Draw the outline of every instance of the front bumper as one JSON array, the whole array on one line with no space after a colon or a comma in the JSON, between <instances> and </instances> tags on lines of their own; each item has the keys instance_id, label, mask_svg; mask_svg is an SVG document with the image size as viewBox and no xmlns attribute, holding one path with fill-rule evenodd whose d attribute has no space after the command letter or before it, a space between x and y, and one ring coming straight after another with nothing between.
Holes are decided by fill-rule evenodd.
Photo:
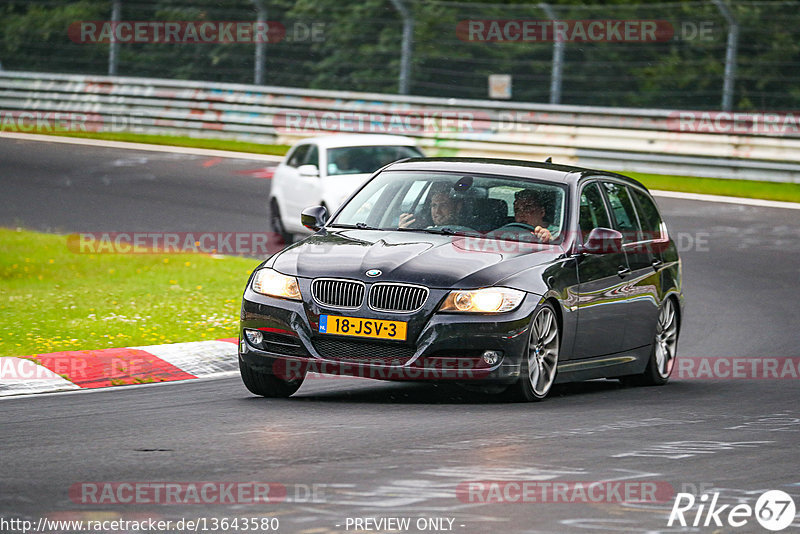
<instances>
[{"instance_id":1,"label":"front bumper","mask_svg":"<svg viewBox=\"0 0 800 534\"><path fill-rule=\"evenodd\" d=\"M312 302L290 301L257 294L248 288L243 298L239 336L239 359L254 369L289 379L296 378L308 371L386 380L435 381L457 381L508 384L519 378L521 357L525 352L531 315L539 301L538 295L528 294L516 311L495 315L477 315L434 312L447 291L431 290L428 306L413 314L381 313L366 309L353 310L325 309ZM320 314L342 315L408 322L408 339L404 342L367 339L318 333ZM244 333L245 329L261 330L264 341L257 346L250 342ZM481 355L488 350L501 353L499 361L492 365L485 363Z\"/></svg>"}]
</instances>

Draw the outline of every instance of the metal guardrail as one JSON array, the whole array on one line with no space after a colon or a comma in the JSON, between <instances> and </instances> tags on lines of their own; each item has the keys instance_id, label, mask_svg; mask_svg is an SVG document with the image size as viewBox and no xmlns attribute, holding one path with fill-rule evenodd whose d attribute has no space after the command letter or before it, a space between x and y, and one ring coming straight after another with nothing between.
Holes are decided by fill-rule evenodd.
<instances>
[{"instance_id":1,"label":"metal guardrail","mask_svg":"<svg viewBox=\"0 0 800 534\"><path fill-rule=\"evenodd\" d=\"M474 155L541 160L551 156L558 162L614 170L800 183L800 128L779 128L781 116L766 116L776 127L762 122L759 135L750 134L746 115L710 113L686 112L655 109L608 108L423 97L157 79L0 71L0 132L14 126L23 131L37 120L40 126L67 116L71 127L88 130L235 139L261 143L289 143L311 135L347 131L400 134L415 137L429 155Z\"/></svg>"}]
</instances>

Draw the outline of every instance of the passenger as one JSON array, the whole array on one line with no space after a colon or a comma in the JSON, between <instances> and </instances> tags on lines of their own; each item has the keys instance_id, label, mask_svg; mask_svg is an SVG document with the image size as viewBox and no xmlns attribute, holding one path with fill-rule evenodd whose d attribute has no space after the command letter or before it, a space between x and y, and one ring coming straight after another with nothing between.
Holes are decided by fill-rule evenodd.
<instances>
[{"instance_id":1,"label":"passenger","mask_svg":"<svg viewBox=\"0 0 800 534\"><path fill-rule=\"evenodd\" d=\"M451 188L450 184L437 184L431 187L430 196L430 214L432 222L432 226L459 226L464 204L463 200L453 197L449 192ZM398 227L403 228L409 228L417 221L413 213L404 213L400 215Z\"/></svg>"}]
</instances>

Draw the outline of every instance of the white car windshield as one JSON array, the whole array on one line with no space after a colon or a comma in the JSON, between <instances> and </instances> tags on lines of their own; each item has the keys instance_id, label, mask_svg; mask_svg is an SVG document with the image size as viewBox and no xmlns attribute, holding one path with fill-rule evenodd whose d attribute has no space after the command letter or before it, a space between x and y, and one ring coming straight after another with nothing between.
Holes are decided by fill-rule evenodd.
<instances>
[{"instance_id":1,"label":"white car windshield","mask_svg":"<svg viewBox=\"0 0 800 534\"><path fill-rule=\"evenodd\" d=\"M424 156L416 147L410 146L355 146L351 147L327 148L327 175L362 174L370 174L390 163L402 159Z\"/></svg>"},{"instance_id":2,"label":"white car windshield","mask_svg":"<svg viewBox=\"0 0 800 534\"><path fill-rule=\"evenodd\" d=\"M331 227L352 227L444 233L490 234L502 239L528 239L532 231L538 226L549 229L551 243L559 239L565 224L566 187L560 185L526 179L495 176L475 176L462 174L386 171L375 177L352 198L330 224Z\"/></svg>"}]
</instances>

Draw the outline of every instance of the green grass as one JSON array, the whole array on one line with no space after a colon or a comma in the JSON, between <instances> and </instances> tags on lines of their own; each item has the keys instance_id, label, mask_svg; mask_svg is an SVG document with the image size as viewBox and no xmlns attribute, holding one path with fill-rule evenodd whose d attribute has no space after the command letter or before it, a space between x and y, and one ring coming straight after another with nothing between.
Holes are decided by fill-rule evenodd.
<instances>
[{"instance_id":1,"label":"green grass","mask_svg":"<svg viewBox=\"0 0 800 534\"><path fill-rule=\"evenodd\" d=\"M794 202L800 202L800 184L728 179L659 175L625 172L623 174L639 181L650 189L719 195Z\"/></svg>"},{"instance_id":2,"label":"green grass","mask_svg":"<svg viewBox=\"0 0 800 534\"><path fill-rule=\"evenodd\" d=\"M258 264L258 260L235 257L213 257L196 254L76 254L67 249L67 236L0 228L0 356L22 356L66 350L83 350L217 339L236 336L242 290L250 273Z\"/></svg>"},{"instance_id":3,"label":"green grass","mask_svg":"<svg viewBox=\"0 0 800 534\"><path fill-rule=\"evenodd\" d=\"M284 156L289 149L289 145L264 144L222 139L202 139L190 137L185 137L141 134L122 132L116 133L102 132L52 131L38 131L32 133L115 141L119 141L184 147L210 149L263 154Z\"/></svg>"}]
</instances>

